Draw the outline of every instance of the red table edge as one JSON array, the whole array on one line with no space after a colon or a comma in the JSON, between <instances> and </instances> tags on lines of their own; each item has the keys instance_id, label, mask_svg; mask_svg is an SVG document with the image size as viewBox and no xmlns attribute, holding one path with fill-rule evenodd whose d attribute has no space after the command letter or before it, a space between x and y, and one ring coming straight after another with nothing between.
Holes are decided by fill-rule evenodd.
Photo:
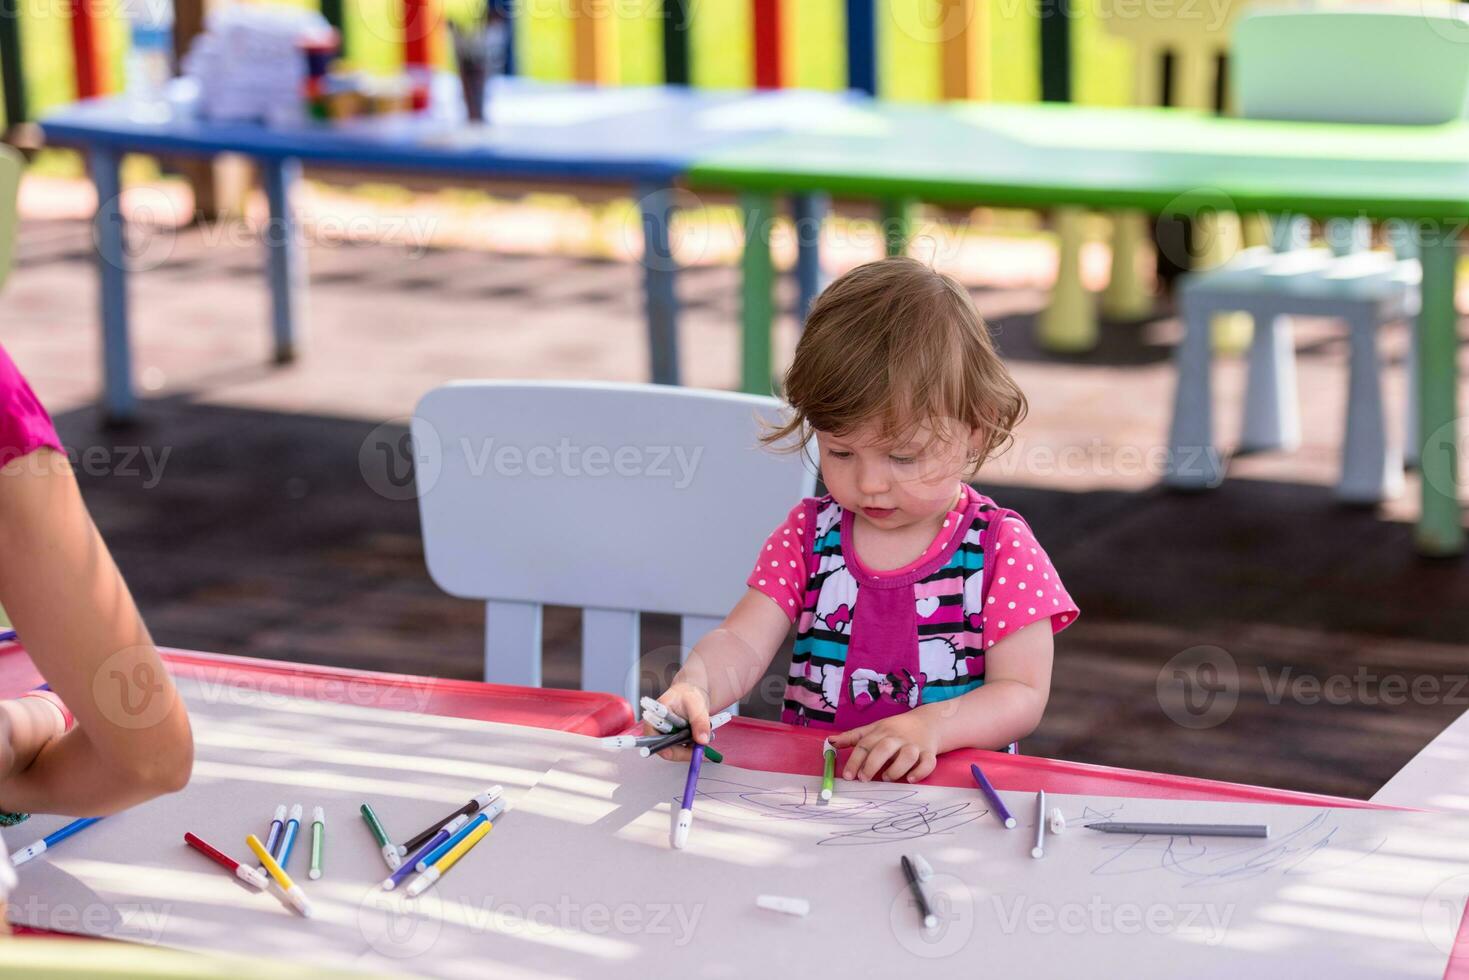
<instances>
[{"instance_id":1,"label":"red table edge","mask_svg":"<svg viewBox=\"0 0 1469 980\"><path fill-rule=\"evenodd\" d=\"M256 686L272 694L297 696L334 703L349 703L386 709L525 725L594 736L614 734L633 722L632 708L618 695L576 690L533 688L347 668L332 667L160 647L160 653L172 674L245 687ZM0 696L13 696L43 681L19 643L0 645Z\"/></svg>"},{"instance_id":2,"label":"red table edge","mask_svg":"<svg viewBox=\"0 0 1469 980\"><path fill-rule=\"evenodd\" d=\"M997 788L1014 791L1081 792L1111 796L1256 802L1347 808L1414 810L1356 799L1214 780L975 749L960 749L941 755L936 770L922 783L958 787L974 787L969 765L976 762ZM730 764L752 769L819 775L822 767L819 745L829 732L793 727L783 723L737 717L717 732L715 742ZM1078 783L1122 783L1116 790L1078 787ZM780 752L772 759L767 742L777 735L781 740ZM758 760L751 760L745 752L757 747L763 750Z\"/></svg>"},{"instance_id":3,"label":"red table edge","mask_svg":"<svg viewBox=\"0 0 1469 980\"><path fill-rule=\"evenodd\" d=\"M214 672L214 680L234 682L265 676L316 680L323 684L354 681L376 687L422 690L430 696L423 705L376 705L391 710L417 710L431 714L500 721L595 735L631 730L635 715L626 701L613 695L558 689L540 689L345 668L326 667L258 658L160 648L164 661L180 676L196 677ZM1061 782L1087 780L1127 783L1123 788L1150 787L1156 791L1135 796L1234 800L1373 809L1405 809L1345 798L979 750L960 750L946 754L926 783L953 786L972 786L968 763L978 762L998 788L1021 791L1041 788L1062 793ZM776 722L737 718L720 731L720 748L735 753L728 761L748 768L816 774L821 770L819 752L795 751L801 739L818 745L825 735ZM569 713L563 726L534 720L508 721L465 710L472 705L482 712L486 702L528 703L544 710L546 700L584 706L580 712ZM0 697L18 694L43 680L19 643L0 644ZM766 759L755 765L738 758L742 742L767 742L778 735L783 750L777 760ZM1444 974L1445 980L1469 980L1469 956L1451 955ZM1467 914L1460 926L1453 953L1469 948L1469 918ZM12 935L88 937L16 927ZM771 761L794 761L795 765L770 766ZM1050 782L1041 787L1039 776L1044 771Z\"/></svg>"}]
</instances>

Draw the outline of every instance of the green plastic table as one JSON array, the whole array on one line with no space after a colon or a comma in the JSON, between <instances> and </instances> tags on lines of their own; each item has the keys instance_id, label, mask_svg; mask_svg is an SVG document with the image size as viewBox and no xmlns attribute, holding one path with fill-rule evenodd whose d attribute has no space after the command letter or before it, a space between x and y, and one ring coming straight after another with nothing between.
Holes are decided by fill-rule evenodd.
<instances>
[{"instance_id":1,"label":"green plastic table","mask_svg":"<svg viewBox=\"0 0 1469 980\"><path fill-rule=\"evenodd\" d=\"M873 106L861 126L820 127L754 139L702 155L686 176L691 187L740 191L747 233L743 270L743 388L751 392L771 391L770 327L773 311L769 231L776 193L822 193L887 202L886 213L902 213L893 203L915 199L937 204L1132 209L1190 217L1221 211L1288 213L1409 220L1418 241L1423 268L1422 309L1417 325L1423 480L1417 547L1428 555L1459 555L1465 543L1457 494L1457 326L1453 301L1459 235L1469 217L1469 123L1422 127L1310 124L1224 118L1177 110L1040 105Z\"/></svg>"}]
</instances>

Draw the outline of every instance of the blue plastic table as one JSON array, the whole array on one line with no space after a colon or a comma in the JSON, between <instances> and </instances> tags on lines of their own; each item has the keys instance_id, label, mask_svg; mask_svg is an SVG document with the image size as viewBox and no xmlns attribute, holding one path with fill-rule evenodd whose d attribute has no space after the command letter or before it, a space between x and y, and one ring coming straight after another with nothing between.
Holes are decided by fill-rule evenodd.
<instances>
[{"instance_id":1,"label":"blue plastic table","mask_svg":"<svg viewBox=\"0 0 1469 980\"><path fill-rule=\"evenodd\" d=\"M276 361L291 361L304 320L304 268L288 199L303 162L389 171L460 175L472 178L630 186L638 199L645 242L644 268L652 379L661 383L678 383L676 275L668 228L675 209L674 184L701 153L751 138L800 128L804 121L826 117L849 96L806 92L708 92L676 87L596 88L496 78L487 101L491 124L472 128L454 117L457 79L440 78L449 85L451 112L433 117L389 117L329 125L305 123L288 126L202 121L186 99L144 105L117 98L78 102L46 117L41 124L49 144L72 146L87 152L99 202L93 227L98 250L105 359L104 409L110 419L125 420L134 413L128 321L127 266L119 201L121 156L128 152L204 157L237 152L259 164L271 218L266 244ZM802 293L815 290L814 262L811 271Z\"/></svg>"}]
</instances>

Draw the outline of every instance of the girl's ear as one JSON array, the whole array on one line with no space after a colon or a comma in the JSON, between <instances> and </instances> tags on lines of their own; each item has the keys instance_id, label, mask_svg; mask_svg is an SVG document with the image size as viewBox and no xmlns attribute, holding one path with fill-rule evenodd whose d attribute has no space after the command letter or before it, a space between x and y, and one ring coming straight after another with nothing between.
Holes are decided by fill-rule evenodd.
<instances>
[{"instance_id":1,"label":"girl's ear","mask_svg":"<svg viewBox=\"0 0 1469 980\"><path fill-rule=\"evenodd\" d=\"M987 432L983 427L970 427L967 447L969 456L977 462L984 454Z\"/></svg>"}]
</instances>

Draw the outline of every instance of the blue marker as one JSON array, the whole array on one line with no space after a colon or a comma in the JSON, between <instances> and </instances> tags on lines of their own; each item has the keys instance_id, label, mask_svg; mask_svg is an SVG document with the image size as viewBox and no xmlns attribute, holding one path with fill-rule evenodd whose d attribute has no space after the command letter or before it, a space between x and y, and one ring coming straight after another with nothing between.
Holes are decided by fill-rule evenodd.
<instances>
[{"instance_id":1,"label":"blue marker","mask_svg":"<svg viewBox=\"0 0 1469 980\"><path fill-rule=\"evenodd\" d=\"M435 833L415 852L404 861L382 884L383 889L390 891L396 888L409 874L413 873L419 861L434 850L464 827L470 820L469 814L460 813Z\"/></svg>"},{"instance_id":2,"label":"blue marker","mask_svg":"<svg viewBox=\"0 0 1469 980\"><path fill-rule=\"evenodd\" d=\"M505 809L505 802L501 799L495 801L455 834L430 852L415 864L415 868L420 872L425 871L458 843L472 832L479 824L496 820Z\"/></svg>"},{"instance_id":3,"label":"blue marker","mask_svg":"<svg viewBox=\"0 0 1469 980\"><path fill-rule=\"evenodd\" d=\"M101 817L91 817L75 820L40 840L11 854L10 859L12 865L19 866L38 856L65 839L99 821Z\"/></svg>"},{"instance_id":4,"label":"blue marker","mask_svg":"<svg viewBox=\"0 0 1469 980\"><path fill-rule=\"evenodd\" d=\"M296 804L291 809L289 818L280 839L278 849L272 852L272 856L282 868L286 867L298 832L303 811L302 804Z\"/></svg>"}]
</instances>

